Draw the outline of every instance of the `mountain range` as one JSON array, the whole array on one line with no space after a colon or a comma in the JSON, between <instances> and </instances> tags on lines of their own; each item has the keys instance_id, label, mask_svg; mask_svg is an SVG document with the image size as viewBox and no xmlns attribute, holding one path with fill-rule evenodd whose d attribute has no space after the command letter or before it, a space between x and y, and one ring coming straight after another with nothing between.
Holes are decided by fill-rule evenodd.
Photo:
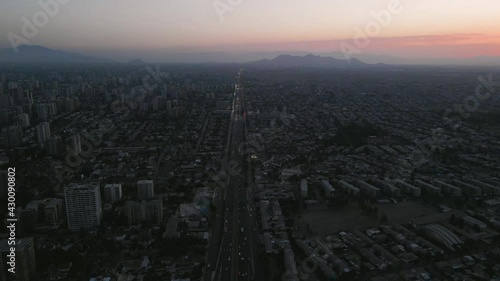
<instances>
[{"instance_id":1,"label":"mountain range","mask_svg":"<svg viewBox=\"0 0 500 281\"><path fill-rule=\"evenodd\" d=\"M147 60L138 57L126 63L130 65L143 65L149 63L237 63L260 67L307 67L330 68L358 68L387 66L391 64L424 65L436 65L436 59L430 58L402 58L394 56L380 55L365 53L359 54L350 59L345 59L344 55L338 52L315 54L310 54L306 52L261 52L247 53L238 55L221 52L173 52L165 50L158 52ZM51 49L40 46L26 46L19 46L17 54L12 48L0 49L0 63L27 64L31 63L35 64L44 63L86 64L119 63L112 60ZM472 58L450 59L439 59L441 65L467 65L490 66L500 66L500 57L481 56ZM154 59L159 57L163 60Z\"/></svg>"},{"instance_id":2,"label":"mountain range","mask_svg":"<svg viewBox=\"0 0 500 281\"><path fill-rule=\"evenodd\" d=\"M17 54L12 48L0 49L0 63L19 63L24 64L31 63L35 64L40 63L65 63L69 64L94 63L108 63L113 61L106 59L101 59L90 56L86 56L62 51L54 50L40 46L33 46L26 45L18 47Z\"/></svg>"},{"instance_id":3,"label":"mountain range","mask_svg":"<svg viewBox=\"0 0 500 281\"><path fill-rule=\"evenodd\" d=\"M354 58L349 60L343 59L338 59L331 57L325 57L309 54L304 56L280 55L275 58L270 60L266 59L258 61L248 63L249 65L263 67L305 67L328 68L356 68L367 67L371 65Z\"/></svg>"}]
</instances>

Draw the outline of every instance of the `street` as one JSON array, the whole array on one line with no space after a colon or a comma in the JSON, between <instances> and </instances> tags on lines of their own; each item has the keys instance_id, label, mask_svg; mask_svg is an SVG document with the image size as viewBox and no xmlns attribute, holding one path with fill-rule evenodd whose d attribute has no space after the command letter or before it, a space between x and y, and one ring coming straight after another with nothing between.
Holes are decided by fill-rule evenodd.
<instances>
[{"instance_id":1,"label":"street","mask_svg":"<svg viewBox=\"0 0 500 281\"><path fill-rule=\"evenodd\" d=\"M261 272L256 265L257 236L254 218L255 209L252 194L247 182L247 157L239 151L240 144L245 141L245 125L244 96L241 84L241 77L243 70L239 70L238 83L235 88L231 114L232 121L230 130L231 134L229 145L228 169L229 181L217 204L217 215L211 239L208 262L205 271L205 281L222 280L261 280Z\"/></svg>"}]
</instances>

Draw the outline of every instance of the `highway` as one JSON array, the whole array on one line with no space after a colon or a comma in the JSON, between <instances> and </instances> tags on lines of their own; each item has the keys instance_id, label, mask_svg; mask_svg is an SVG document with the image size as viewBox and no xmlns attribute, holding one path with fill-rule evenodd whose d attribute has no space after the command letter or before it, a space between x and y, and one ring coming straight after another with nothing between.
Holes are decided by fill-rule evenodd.
<instances>
[{"instance_id":1,"label":"highway","mask_svg":"<svg viewBox=\"0 0 500 281\"><path fill-rule=\"evenodd\" d=\"M247 182L247 157L239 151L240 144L245 141L245 124L244 95L242 81L243 70L239 70L231 112L231 123L227 162L227 168L229 176L224 189L217 202L217 215L212 229L207 264L205 270L204 281L262 280L262 273L256 259L256 254L258 246L255 216L255 210L253 194Z\"/></svg>"}]
</instances>

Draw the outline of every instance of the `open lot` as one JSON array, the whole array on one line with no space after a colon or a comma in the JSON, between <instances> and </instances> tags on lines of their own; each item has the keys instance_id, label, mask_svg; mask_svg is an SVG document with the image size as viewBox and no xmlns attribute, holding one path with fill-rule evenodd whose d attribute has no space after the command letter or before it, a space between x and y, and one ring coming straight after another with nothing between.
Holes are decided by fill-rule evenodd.
<instances>
[{"instance_id":1,"label":"open lot","mask_svg":"<svg viewBox=\"0 0 500 281\"><path fill-rule=\"evenodd\" d=\"M382 214L386 214L389 223L393 223L400 224L405 223L411 218L437 213L437 210L431 206L427 206L415 201L409 201L396 204L379 204L373 205L378 208L378 213L366 213L359 207L357 203L352 203L340 209L306 210L301 216L296 218L296 226L299 228L298 233L299 235L307 233L309 224L309 230L318 235L323 235L333 233L343 229L347 230L350 229L367 227L371 225L380 224L379 219Z\"/></svg>"}]
</instances>

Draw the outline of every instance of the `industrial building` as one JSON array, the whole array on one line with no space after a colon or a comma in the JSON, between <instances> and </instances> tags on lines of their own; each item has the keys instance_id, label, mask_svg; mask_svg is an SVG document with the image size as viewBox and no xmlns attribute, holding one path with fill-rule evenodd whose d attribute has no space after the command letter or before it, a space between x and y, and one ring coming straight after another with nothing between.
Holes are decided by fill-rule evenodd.
<instances>
[{"instance_id":1,"label":"industrial building","mask_svg":"<svg viewBox=\"0 0 500 281\"><path fill-rule=\"evenodd\" d=\"M380 189L362 180L358 180L358 188L365 194L369 196L374 198L380 196Z\"/></svg>"},{"instance_id":2,"label":"industrial building","mask_svg":"<svg viewBox=\"0 0 500 281\"><path fill-rule=\"evenodd\" d=\"M454 197L461 197L462 193L462 191L460 188L445 182L438 180L433 181L440 187L445 194Z\"/></svg>"},{"instance_id":3,"label":"industrial building","mask_svg":"<svg viewBox=\"0 0 500 281\"><path fill-rule=\"evenodd\" d=\"M339 182L339 187L349 194L353 196L359 196L360 190L360 189L342 180L340 181Z\"/></svg>"},{"instance_id":4,"label":"industrial building","mask_svg":"<svg viewBox=\"0 0 500 281\"><path fill-rule=\"evenodd\" d=\"M427 193L435 195L441 195L442 193L441 188L435 186L431 184L425 182L421 180L415 180L415 184L422 189L424 189Z\"/></svg>"},{"instance_id":5,"label":"industrial building","mask_svg":"<svg viewBox=\"0 0 500 281\"><path fill-rule=\"evenodd\" d=\"M400 180L396 180L395 183L396 186L400 188L406 193L409 194L414 197L420 197L421 195L421 190L420 188L405 182L406 181Z\"/></svg>"},{"instance_id":6,"label":"industrial building","mask_svg":"<svg viewBox=\"0 0 500 281\"><path fill-rule=\"evenodd\" d=\"M393 197L401 197L401 190L397 187L393 185L393 184L387 181L378 181L377 183L381 188L382 191L387 194Z\"/></svg>"},{"instance_id":7,"label":"industrial building","mask_svg":"<svg viewBox=\"0 0 500 281\"><path fill-rule=\"evenodd\" d=\"M457 186L463 189L462 190L462 191L467 194L473 196L481 196L482 194L482 189L476 185L469 184L459 180L454 179L454 180L451 181Z\"/></svg>"},{"instance_id":8,"label":"industrial building","mask_svg":"<svg viewBox=\"0 0 500 281\"><path fill-rule=\"evenodd\" d=\"M321 183L326 196L327 197L329 198L334 196L335 190L335 188L326 180L321 180Z\"/></svg>"}]
</instances>

